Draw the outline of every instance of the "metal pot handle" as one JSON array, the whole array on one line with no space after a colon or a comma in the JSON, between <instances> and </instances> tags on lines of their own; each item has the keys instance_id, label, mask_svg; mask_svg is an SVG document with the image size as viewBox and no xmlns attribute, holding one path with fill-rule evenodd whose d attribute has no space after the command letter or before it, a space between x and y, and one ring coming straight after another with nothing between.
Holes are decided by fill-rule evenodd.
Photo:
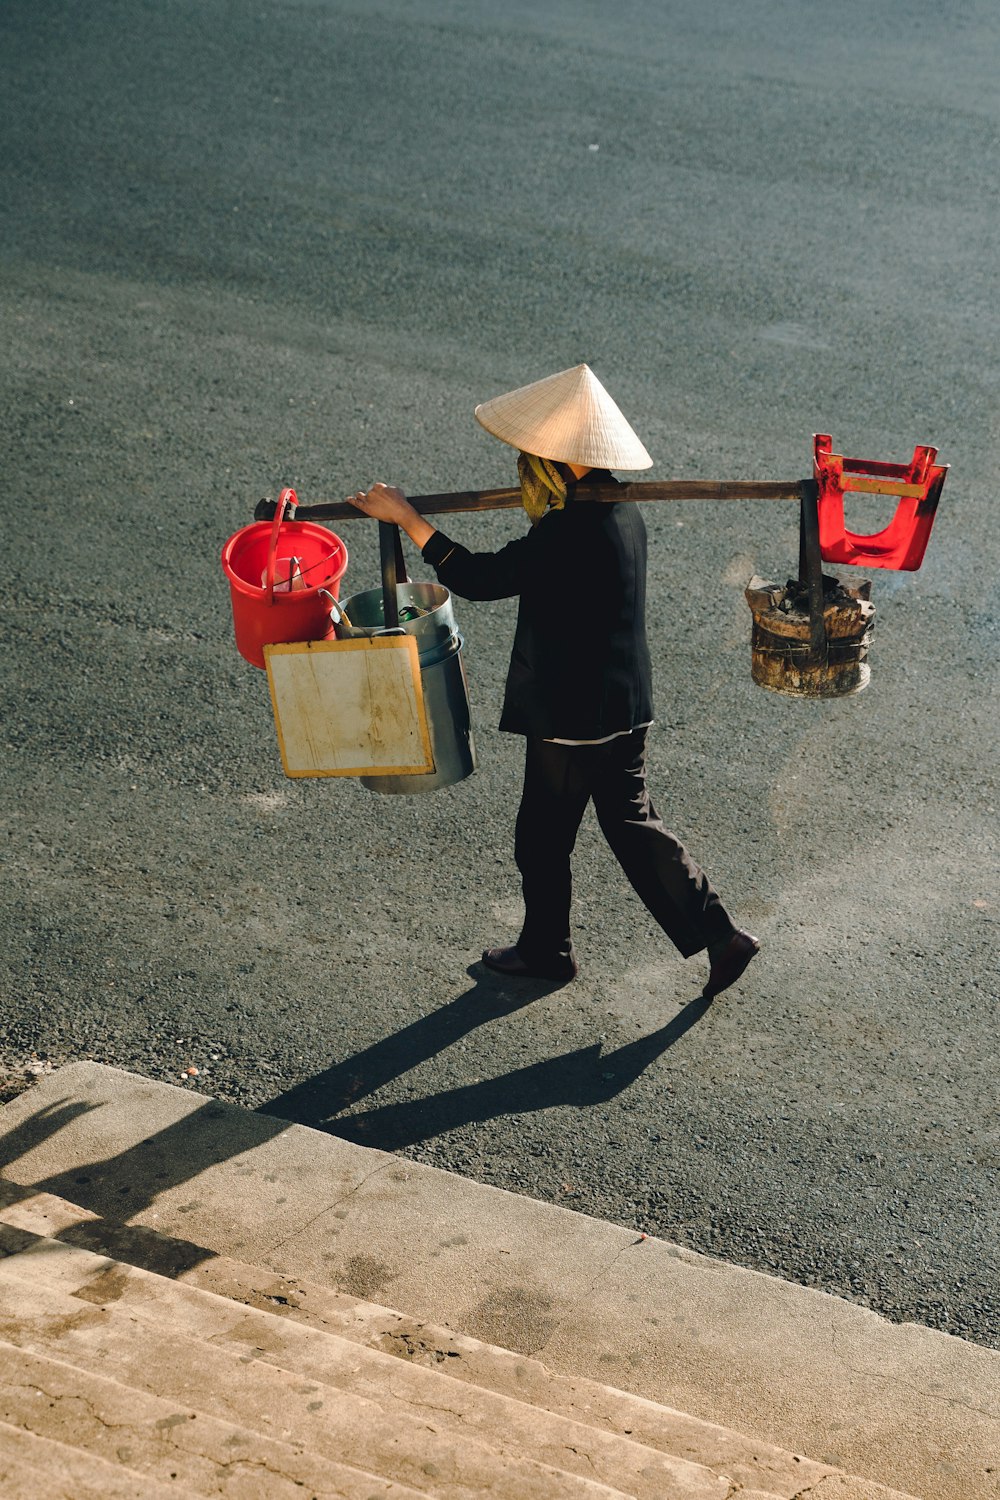
<instances>
[{"instance_id":1,"label":"metal pot handle","mask_svg":"<svg viewBox=\"0 0 1000 1500\"><path fill-rule=\"evenodd\" d=\"M342 605L329 590L319 589L319 594L329 600L331 605L337 611L337 618L335 624L342 624L347 630L355 629ZM370 639L379 636L404 636L408 634L402 626L377 628L367 632Z\"/></svg>"},{"instance_id":2,"label":"metal pot handle","mask_svg":"<svg viewBox=\"0 0 1000 1500\"><path fill-rule=\"evenodd\" d=\"M398 627L398 607L396 589L396 584L409 582L402 548L399 528L396 524L379 521L379 533L384 617L388 631Z\"/></svg>"}]
</instances>

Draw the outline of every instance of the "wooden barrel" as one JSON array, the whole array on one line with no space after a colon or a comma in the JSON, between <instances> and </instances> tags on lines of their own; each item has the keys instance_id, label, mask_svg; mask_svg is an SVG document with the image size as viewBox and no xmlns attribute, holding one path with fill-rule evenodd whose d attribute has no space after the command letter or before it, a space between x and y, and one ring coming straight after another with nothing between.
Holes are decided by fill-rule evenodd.
<instances>
[{"instance_id":1,"label":"wooden barrel","mask_svg":"<svg viewBox=\"0 0 1000 1500\"><path fill-rule=\"evenodd\" d=\"M745 592L752 612L752 680L760 686L789 696L828 698L852 695L867 687L871 671L866 659L874 626L875 608L870 601L871 582L863 579L856 588L847 588L839 580L823 575L823 608L826 642L822 651L813 650L807 590L797 580L789 580L784 586L753 576Z\"/></svg>"}]
</instances>

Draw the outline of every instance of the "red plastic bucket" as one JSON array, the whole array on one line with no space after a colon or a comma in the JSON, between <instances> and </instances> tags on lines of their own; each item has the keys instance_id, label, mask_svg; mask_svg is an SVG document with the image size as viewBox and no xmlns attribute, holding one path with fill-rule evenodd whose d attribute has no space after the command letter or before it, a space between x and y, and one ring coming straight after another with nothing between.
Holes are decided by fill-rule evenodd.
<instances>
[{"instance_id":1,"label":"red plastic bucket","mask_svg":"<svg viewBox=\"0 0 1000 1500\"><path fill-rule=\"evenodd\" d=\"M328 600L323 597L323 591L336 597L349 560L344 542L328 529L311 523L282 520L286 507L298 503L294 490L286 489L280 495L273 522L253 522L230 537L221 553L222 566L230 585L236 644L242 656L253 665L264 669L263 645L267 644L327 639L333 636ZM290 564L286 580L277 584L275 576L279 539L282 551L297 562L293 580Z\"/></svg>"}]
</instances>

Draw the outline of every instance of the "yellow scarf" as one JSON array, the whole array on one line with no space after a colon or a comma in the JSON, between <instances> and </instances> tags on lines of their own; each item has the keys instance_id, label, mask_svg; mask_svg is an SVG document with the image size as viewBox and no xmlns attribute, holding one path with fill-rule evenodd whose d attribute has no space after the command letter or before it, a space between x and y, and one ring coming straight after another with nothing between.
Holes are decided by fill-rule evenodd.
<instances>
[{"instance_id":1,"label":"yellow scarf","mask_svg":"<svg viewBox=\"0 0 1000 1500\"><path fill-rule=\"evenodd\" d=\"M567 497L567 486L554 462L520 451L517 462L523 505L532 525L537 524L550 505L556 509L561 509Z\"/></svg>"}]
</instances>

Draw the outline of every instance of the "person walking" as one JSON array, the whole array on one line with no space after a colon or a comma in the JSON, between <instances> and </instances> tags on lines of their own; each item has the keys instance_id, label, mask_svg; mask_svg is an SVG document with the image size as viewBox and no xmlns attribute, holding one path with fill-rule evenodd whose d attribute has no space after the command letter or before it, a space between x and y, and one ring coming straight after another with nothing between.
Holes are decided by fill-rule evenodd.
<instances>
[{"instance_id":1,"label":"person walking","mask_svg":"<svg viewBox=\"0 0 1000 1500\"><path fill-rule=\"evenodd\" d=\"M508 977L569 981L579 972L571 935L571 856L585 809L591 800L603 835L648 910L684 958L707 950L710 968L704 994L709 999L735 983L760 948L759 939L735 925L708 878L653 808L646 782L646 736L653 719L651 666L645 630L646 532L638 504L592 498L594 487L617 484L609 470L640 470L653 464L642 442L589 366L583 363L476 406L475 417L487 431L519 450L518 467L531 530L495 552L473 553L422 518L399 488L380 482L347 498L359 511L403 528L445 588L470 601L518 596L518 614L499 728L526 737L525 773L513 844L524 900L524 924L515 944L485 949L483 964Z\"/></svg>"}]
</instances>

